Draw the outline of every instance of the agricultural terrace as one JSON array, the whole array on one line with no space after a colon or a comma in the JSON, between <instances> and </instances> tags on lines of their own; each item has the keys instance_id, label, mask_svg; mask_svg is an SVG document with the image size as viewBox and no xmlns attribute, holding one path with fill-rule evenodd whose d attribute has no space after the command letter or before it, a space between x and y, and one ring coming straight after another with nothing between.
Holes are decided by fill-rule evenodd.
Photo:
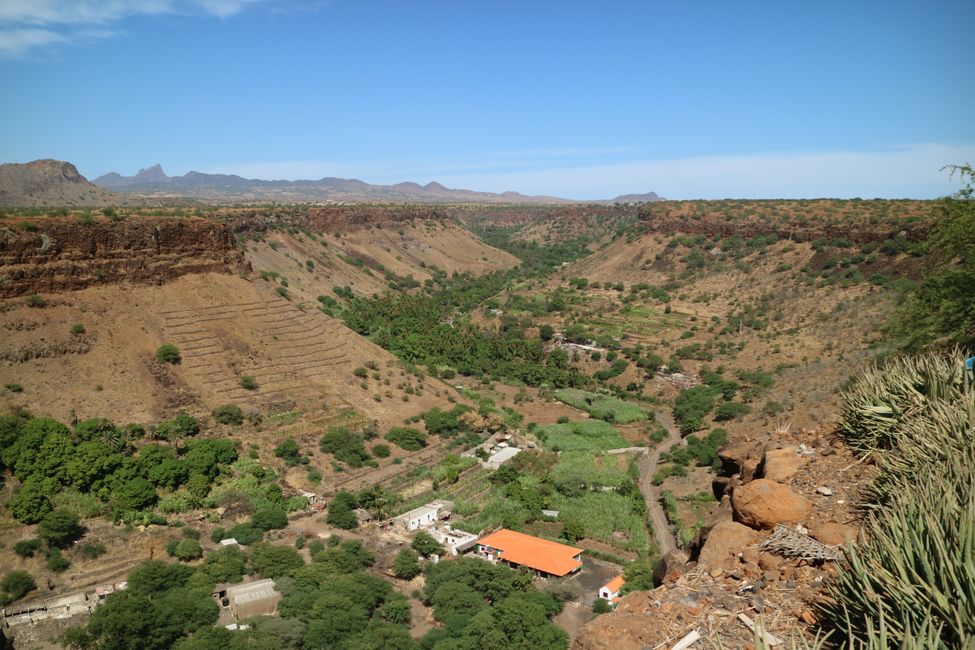
<instances>
[{"instance_id":1,"label":"agricultural terrace","mask_svg":"<svg viewBox=\"0 0 975 650\"><path fill-rule=\"evenodd\" d=\"M616 397L577 389L562 389L555 392L555 397L567 405L586 411L593 417L605 421L621 424L645 420L648 418L648 410L627 402Z\"/></svg>"},{"instance_id":2,"label":"agricultural terrace","mask_svg":"<svg viewBox=\"0 0 975 650\"><path fill-rule=\"evenodd\" d=\"M546 449L553 451L602 451L623 448L630 446L617 429L610 424L602 420L582 420L539 426L534 430L534 434Z\"/></svg>"}]
</instances>

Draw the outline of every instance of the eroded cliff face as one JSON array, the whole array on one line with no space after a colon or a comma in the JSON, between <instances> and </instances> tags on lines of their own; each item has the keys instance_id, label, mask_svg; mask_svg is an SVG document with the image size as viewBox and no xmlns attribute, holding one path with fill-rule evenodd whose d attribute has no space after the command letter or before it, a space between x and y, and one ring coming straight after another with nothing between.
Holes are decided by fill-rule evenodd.
<instances>
[{"instance_id":1,"label":"eroded cliff face","mask_svg":"<svg viewBox=\"0 0 975 650\"><path fill-rule=\"evenodd\" d=\"M10 219L0 223L0 299L30 294L75 290L95 285L128 281L157 284L190 273L219 272L229 273L242 271L246 265L243 255L235 246L234 237L229 225L198 218L129 218L119 221L100 219L88 224L69 218Z\"/></svg>"},{"instance_id":2,"label":"eroded cliff face","mask_svg":"<svg viewBox=\"0 0 975 650\"><path fill-rule=\"evenodd\" d=\"M364 204L315 207L276 206L272 208L226 208L215 211L210 217L230 224L234 232L263 232L272 227L291 226L325 233L348 232L378 226L391 225L416 220L450 221L452 217L447 208L439 206L404 204L376 205Z\"/></svg>"}]
</instances>

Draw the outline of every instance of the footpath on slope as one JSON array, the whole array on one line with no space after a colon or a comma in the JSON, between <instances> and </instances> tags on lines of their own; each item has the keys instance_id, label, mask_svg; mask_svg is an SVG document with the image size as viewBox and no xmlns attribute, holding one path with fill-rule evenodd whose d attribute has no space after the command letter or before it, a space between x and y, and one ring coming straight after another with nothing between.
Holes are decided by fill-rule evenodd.
<instances>
[{"instance_id":1,"label":"footpath on slope","mask_svg":"<svg viewBox=\"0 0 975 650\"><path fill-rule=\"evenodd\" d=\"M644 497L648 514L652 525L660 556L664 557L668 552L675 551L677 547L660 500L659 490L653 483L653 478L661 454L680 442L681 436L671 416L663 412L655 412L656 421L668 432L668 437L653 449L642 456L639 462L640 477L639 488Z\"/></svg>"}]
</instances>

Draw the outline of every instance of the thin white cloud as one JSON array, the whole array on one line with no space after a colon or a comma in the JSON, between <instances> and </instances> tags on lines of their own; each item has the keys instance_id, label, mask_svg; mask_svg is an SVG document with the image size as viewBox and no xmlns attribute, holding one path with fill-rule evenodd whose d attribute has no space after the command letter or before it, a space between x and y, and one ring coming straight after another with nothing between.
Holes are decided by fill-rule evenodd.
<instances>
[{"instance_id":1,"label":"thin white cloud","mask_svg":"<svg viewBox=\"0 0 975 650\"><path fill-rule=\"evenodd\" d=\"M64 36L54 31L35 28L23 28L21 29L0 29L0 58L18 58L34 48L64 42Z\"/></svg>"},{"instance_id":2,"label":"thin white cloud","mask_svg":"<svg viewBox=\"0 0 975 650\"><path fill-rule=\"evenodd\" d=\"M38 49L54 45L103 38L121 33L109 27L129 17L169 14L201 14L219 18L227 18L265 0L0 0L0 58L11 59L24 57Z\"/></svg>"},{"instance_id":3,"label":"thin white cloud","mask_svg":"<svg viewBox=\"0 0 975 650\"><path fill-rule=\"evenodd\" d=\"M315 179L324 176L355 177L372 183L392 183L408 180L424 183L435 180L450 187L499 192L513 190L528 194L549 195L580 199L602 199L624 194L654 191L669 198L809 198L824 197L847 198L930 198L955 192L959 185L942 168L946 165L975 161L975 145L924 144L869 151L805 152L780 152L706 156L671 159L613 161L582 165L572 156L557 162L545 157L527 160L511 157L506 166L486 155L478 165L474 156L459 156L453 164L448 161L393 162L379 165L357 162L292 161L225 165L205 170L215 173L236 173L249 178L280 179Z\"/></svg>"}]
</instances>

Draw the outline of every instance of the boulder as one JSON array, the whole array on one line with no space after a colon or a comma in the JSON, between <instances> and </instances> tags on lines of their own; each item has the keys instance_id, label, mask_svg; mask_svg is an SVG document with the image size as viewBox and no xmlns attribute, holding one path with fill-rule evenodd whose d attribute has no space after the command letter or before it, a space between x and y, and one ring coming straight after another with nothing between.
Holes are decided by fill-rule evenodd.
<instances>
[{"instance_id":1,"label":"boulder","mask_svg":"<svg viewBox=\"0 0 975 650\"><path fill-rule=\"evenodd\" d=\"M835 522L826 522L813 525L809 527L809 534L815 539L824 544L831 546L836 546L855 539L855 532L851 527Z\"/></svg>"},{"instance_id":2,"label":"boulder","mask_svg":"<svg viewBox=\"0 0 975 650\"><path fill-rule=\"evenodd\" d=\"M746 441L733 445L728 445L718 450L718 457L722 461L724 474L739 474L742 480L747 482L753 478L762 460L762 455L759 447L753 442Z\"/></svg>"},{"instance_id":3,"label":"boulder","mask_svg":"<svg viewBox=\"0 0 975 650\"><path fill-rule=\"evenodd\" d=\"M766 479L758 479L736 488L731 498L736 520L752 528L767 529L781 523L800 521L811 512L812 506L806 498L793 492L788 486Z\"/></svg>"},{"instance_id":4,"label":"boulder","mask_svg":"<svg viewBox=\"0 0 975 650\"><path fill-rule=\"evenodd\" d=\"M806 459L798 454L796 447L787 447L782 449L766 450L763 463L763 477L769 480L781 482L786 482L796 473L801 466L805 463Z\"/></svg>"},{"instance_id":5,"label":"boulder","mask_svg":"<svg viewBox=\"0 0 975 650\"><path fill-rule=\"evenodd\" d=\"M733 559L747 547L758 540L758 534L753 530L739 523L732 521L723 521L715 526L710 533L699 555L698 564L706 569L716 569L724 567L729 559Z\"/></svg>"}]
</instances>

